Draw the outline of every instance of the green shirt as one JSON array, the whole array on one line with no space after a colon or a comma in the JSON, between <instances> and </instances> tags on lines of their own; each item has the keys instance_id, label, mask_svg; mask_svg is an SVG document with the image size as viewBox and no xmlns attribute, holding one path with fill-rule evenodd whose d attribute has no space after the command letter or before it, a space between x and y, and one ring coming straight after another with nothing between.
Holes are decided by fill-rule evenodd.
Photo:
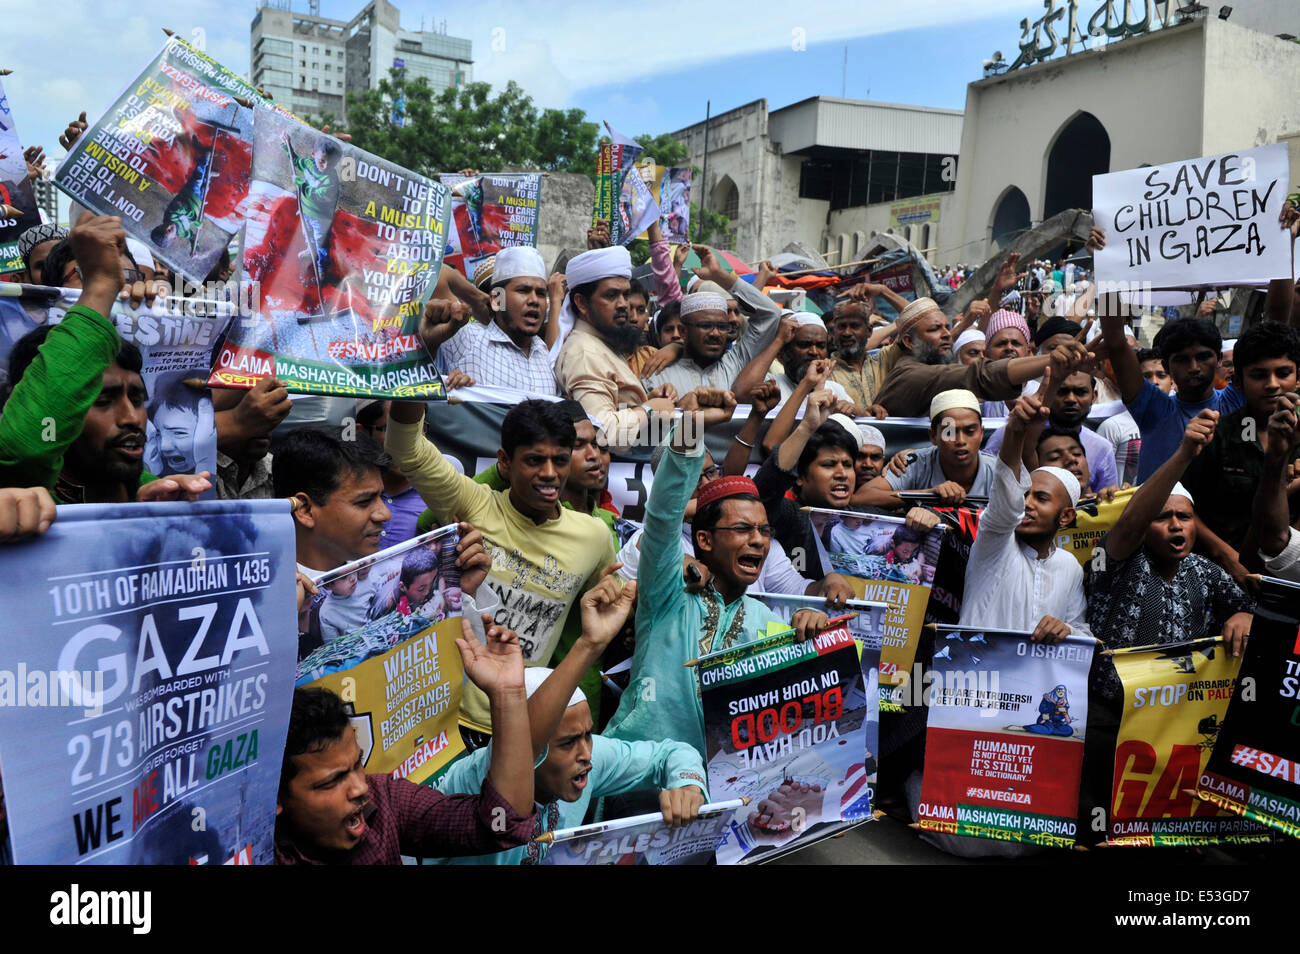
<instances>
[{"instance_id":1,"label":"green shirt","mask_svg":"<svg viewBox=\"0 0 1300 954\"><path fill-rule=\"evenodd\" d=\"M312 218L325 223L332 222L339 200L340 184L337 175L332 168L322 172L316 167L315 160L310 156L297 156L295 160L295 170L294 181L299 193L299 201L302 212Z\"/></svg>"},{"instance_id":2,"label":"green shirt","mask_svg":"<svg viewBox=\"0 0 1300 954\"><path fill-rule=\"evenodd\" d=\"M115 360L121 341L112 322L86 306L74 305L59 324L54 325L5 405L0 420L0 487L44 487L53 493L57 502L77 502L72 484L59 481L66 451L80 437L87 414L102 390L102 373ZM141 475L141 485L157 478L146 472Z\"/></svg>"}]
</instances>

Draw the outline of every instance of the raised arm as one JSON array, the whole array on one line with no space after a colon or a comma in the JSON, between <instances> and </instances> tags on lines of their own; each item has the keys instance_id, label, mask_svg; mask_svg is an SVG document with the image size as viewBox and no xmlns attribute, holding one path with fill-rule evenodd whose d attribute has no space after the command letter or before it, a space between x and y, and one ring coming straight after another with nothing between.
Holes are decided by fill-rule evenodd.
<instances>
[{"instance_id":1,"label":"raised arm","mask_svg":"<svg viewBox=\"0 0 1300 954\"><path fill-rule=\"evenodd\" d=\"M516 633L493 623L485 613L486 645L476 639L467 620L462 619L462 637L455 640L463 660L466 674L489 698L493 731L492 752L488 776L493 786L522 817L533 813L533 757L530 740L528 708L525 689L523 658Z\"/></svg>"},{"instance_id":2,"label":"raised arm","mask_svg":"<svg viewBox=\"0 0 1300 954\"><path fill-rule=\"evenodd\" d=\"M53 489L62 468L65 453L82 433L86 415L102 390L102 374L117 356L121 341L110 315L123 281L119 255L125 246L125 234L117 216L93 216L76 225L68 236L83 275L83 289L77 303L59 324L53 326L17 385L13 389L0 420L0 485L28 487L37 486Z\"/></svg>"},{"instance_id":3,"label":"raised arm","mask_svg":"<svg viewBox=\"0 0 1300 954\"><path fill-rule=\"evenodd\" d=\"M608 645L621 630L636 600L637 585L635 581L624 583L615 573L623 564L615 563L605 569L600 580L585 593L580 599L582 632L573 646L550 675L528 700L528 714L534 759L540 757L557 728L573 694L588 671L598 661Z\"/></svg>"},{"instance_id":4,"label":"raised arm","mask_svg":"<svg viewBox=\"0 0 1300 954\"><path fill-rule=\"evenodd\" d=\"M816 359L810 365L804 377L794 389L789 399L784 403L763 439L763 452L769 454L784 441L794 427L796 418L808 395L822 390L834 367L835 359Z\"/></svg>"},{"instance_id":5,"label":"raised arm","mask_svg":"<svg viewBox=\"0 0 1300 954\"><path fill-rule=\"evenodd\" d=\"M738 400L743 403L750 402L753 389L765 379L783 347L791 341L798 329L798 324L793 318L782 318L776 333L772 338L742 369L734 381L733 390Z\"/></svg>"},{"instance_id":6,"label":"raised arm","mask_svg":"<svg viewBox=\"0 0 1300 954\"><path fill-rule=\"evenodd\" d=\"M1174 453L1135 493L1104 540L1105 554L1114 560L1126 560L1140 549L1149 526L1165 505L1173 488L1196 455L1212 441L1219 415L1217 411L1204 410L1189 422L1180 445Z\"/></svg>"},{"instance_id":7,"label":"raised arm","mask_svg":"<svg viewBox=\"0 0 1300 954\"><path fill-rule=\"evenodd\" d=\"M1039 395L1027 395L1017 399L1005 426L1005 436L999 451L999 458L1015 478L1019 479L1027 433L1047 417L1048 411ZM1051 376L1050 370L1045 373L1043 381L1043 392L1050 388Z\"/></svg>"},{"instance_id":8,"label":"raised arm","mask_svg":"<svg viewBox=\"0 0 1300 954\"><path fill-rule=\"evenodd\" d=\"M729 449L722 466L723 475L743 475L748 465L753 449L759 440L761 426L768 412L779 403L780 395L779 388L775 381L769 379L763 382L754 389L751 395L750 413L745 423Z\"/></svg>"},{"instance_id":9,"label":"raised arm","mask_svg":"<svg viewBox=\"0 0 1300 954\"><path fill-rule=\"evenodd\" d=\"M1268 460L1255 495L1253 512L1255 534L1261 555L1269 559L1277 557L1287 545L1291 537L1287 484L1288 465L1293 451L1300 441L1300 430L1297 426L1296 406L1300 396L1293 394L1280 395L1278 406L1268 421L1266 456Z\"/></svg>"},{"instance_id":10,"label":"raised arm","mask_svg":"<svg viewBox=\"0 0 1300 954\"><path fill-rule=\"evenodd\" d=\"M834 396L828 389L814 392L808 396L803 417L791 435L782 441L776 451L776 464L782 471L795 472L800 457L809 439L828 418L835 401Z\"/></svg>"}]
</instances>

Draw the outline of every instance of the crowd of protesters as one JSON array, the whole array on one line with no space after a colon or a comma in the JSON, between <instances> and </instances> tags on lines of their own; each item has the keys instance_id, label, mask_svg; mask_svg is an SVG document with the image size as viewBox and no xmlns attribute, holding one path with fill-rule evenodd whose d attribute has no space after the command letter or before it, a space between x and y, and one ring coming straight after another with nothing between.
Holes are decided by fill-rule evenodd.
<instances>
[{"instance_id":1,"label":"crowd of protesters","mask_svg":"<svg viewBox=\"0 0 1300 954\"><path fill-rule=\"evenodd\" d=\"M778 617L749 591L818 596L791 621L800 639L815 635L853 593L847 581L822 563L806 507L903 516L917 540L940 516L898 495L921 490L947 508L979 499L981 527L966 567L961 625L1025 631L1043 643L1087 633L1111 649L1222 636L1234 656L1245 650L1258 572L1300 580L1297 384L1300 335L1289 320L1257 319L1226 343L1209 307L1170 317L1152 338L1099 298L1087 271L1062 259L1024 263L1011 254L963 315L948 315L936 297L903 298L865 274L845 275L826 309L784 310L769 293L777 268L741 278L705 245L694 269L651 227L649 282L634 280L631 257L598 222L583 251L552 272L534 248L504 248L469 278L445 266L419 331L450 387L489 385L521 392L502 424L495 464L480 476L462 474L425 431L438 403L291 397L273 376L247 391L216 391L217 471L156 477L145 468L146 394L138 349L122 341L109 315L120 295L139 302L170 276L110 217L81 213L69 231L44 224L21 237L25 282L82 289L61 323L32 332L13 346L0 428L0 541L44 533L66 504L145 501L183 506L214 486L219 498L294 498L300 620L319 598L312 577L451 521L462 524L455 560L466 593L462 730L471 752L432 788L365 773L343 702L323 689L295 692L278 802L275 855L281 863L396 863L402 854L508 864L537 862L536 834L579 823L600 803L634 806L647 796L671 825L689 820L708 799L702 709L688 659L759 638ZM654 478L641 531L621 542L608 485L611 453L652 446ZM1111 498L1137 487L1087 570L1055 544L1084 498ZM522 591L555 608L546 627L524 640L495 621L501 597ZM1113 731L1122 695L1108 658L1098 654L1091 680L1091 724ZM922 419L929 442L891 454L881 420ZM615 659L629 659L631 684L652 682L655 692L606 693L600 674ZM1112 766L1090 746L1083 787L1106 803ZM723 459L710 454L703 437L744 407L748 410ZM330 401L346 403L356 433L328 426ZM973 280L974 269L963 265L941 271L947 291ZM882 763L882 791L915 765Z\"/></svg>"}]
</instances>

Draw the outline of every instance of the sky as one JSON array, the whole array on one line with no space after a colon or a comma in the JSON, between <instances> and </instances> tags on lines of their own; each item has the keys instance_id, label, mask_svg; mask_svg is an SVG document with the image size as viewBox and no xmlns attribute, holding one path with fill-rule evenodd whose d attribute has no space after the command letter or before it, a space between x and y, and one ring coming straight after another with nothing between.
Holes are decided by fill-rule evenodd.
<instances>
[{"instance_id":1,"label":"sky","mask_svg":"<svg viewBox=\"0 0 1300 954\"><path fill-rule=\"evenodd\" d=\"M404 29L445 20L447 33L473 40L473 78L501 88L512 78L542 107L578 108L630 135L666 133L703 120L708 100L715 114L764 97L772 109L818 94L961 109L967 83L980 77L982 61L996 49L1014 60L1021 18L1041 16L1041 3L1028 0L863 0L857 4L763 0L734 6L670 0L644 6L652 19L633 17L633 7L586 0L540 4L490 0L456 5L397 0ZM14 71L2 81L22 141L61 155L57 135L84 108L91 119L100 114L163 44L162 26L172 29L239 74L249 70L249 29L257 4L236 0L59 0L57 23L46 15L46 0L0 0L7 32L0 66ZM347 20L364 6L363 0L321 0L322 15ZM295 10L306 12L307 0L293 0Z\"/></svg>"}]
</instances>

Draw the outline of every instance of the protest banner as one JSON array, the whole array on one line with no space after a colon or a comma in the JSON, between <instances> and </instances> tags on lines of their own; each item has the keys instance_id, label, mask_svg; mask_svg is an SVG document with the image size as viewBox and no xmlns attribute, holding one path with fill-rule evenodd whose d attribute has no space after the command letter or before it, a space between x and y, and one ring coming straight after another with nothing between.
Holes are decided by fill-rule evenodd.
<instances>
[{"instance_id":1,"label":"protest banner","mask_svg":"<svg viewBox=\"0 0 1300 954\"><path fill-rule=\"evenodd\" d=\"M505 247L522 246L536 247L542 175L537 173L503 174L483 174L471 177L456 173L444 173L437 177L450 191L451 227L448 232L444 261L471 279L480 263Z\"/></svg>"},{"instance_id":2,"label":"protest banner","mask_svg":"<svg viewBox=\"0 0 1300 954\"><path fill-rule=\"evenodd\" d=\"M692 169L688 167L667 167L646 161L637 165L651 194L660 210L659 222L663 239L673 245L690 244L690 210ZM648 240L648 232L644 231L635 237Z\"/></svg>"},{"instance_id":3,"label":"protest banner","mask_svg":"<svg viewBox=\"0 0 1300 954\"><path fill-rule=\"evenodd\" d=\"M1096 640L1072 635L1056 645L1032 642L1028 633L938 627L927 692L928 713L925 759L917 827L938 832L1061 847L1074 845L1088 703L1088 677Z\"/></svg>"},{"instance_id":4,"label":"protest banner","mask_svg":"<svg viewBox=\"0 0 1300 954\"><path fill-rule=\"evenodd\" d=\"M272 374L294 392L358 397L440 399L444 387L418 331L422 310L437 283L448 227L448 190L442 185L263 107L255 115L253 163L243 261L245 278L260 285L255 315L232 324L209 379L213 386L250 389L260 378Z\"/></svg>"},{"instance_id":5,"label":"protest banner","mask_svg":"<svg viewBox=\"0 0 1300 954\"><path fill-rule=\"evenodd\" d=\"M592 222L593 228L600 219L612 224L614 214L616 194L614 184L615 153L617 148L611 143L601 143L598 148L597 166L594 178L595 184Z\"/></svg>"},{"instance_id":6,"label":"protest banner","mask_svg":"<svg viewBox=\"0 0 1300 954\"><path fill-rule=\"evenodd\" d=\"M331 689L350 707L366 770L424 783L465 750L457 725L464 673L455 640L462 636L460 576L453 562L458 537L454 525L434 530L316 577L319 593L312 601L307 628L298 650L297 685Z\"/></svg>"},{"instance_id":7,"label":"protest banner","mask_svg":"<svg viewBox=\"0 0 1300 954\"><path fill-rule=\"evenodd\" d=\"M230 319L234 306L225 302L184 299L156 300L154 305L132 310L126 302L116 302L111 316L123 340L137 345L143 358L141 376L147 392L148 421L144 459L145 470L157 476L206 472L215 476L217 469L217 436L211 394L201 383L207 377L211 351ZM18 339L39 327L59 323L81 294L81 290L0 283L0 390L7 390L9 356ZM204 499L216 499L214 489L205 492Z\"/></svg>"},{"instance_id":8,"label":"protest banner","mask_svg":"<svg viewBox=\"0 0 1300 954\"><path fill-rule=\"evenodd\" d=\"M944 505L936 500L923 504L938 514L946 529L942 536L940 552L932 585L925 621L946 624L956 624L959 619L964 595L965 573L971 548L977 536L979 520L984 506L964 504L959 506Z\"/></svg>"},{"instance_id":9,"label":"protest banner","mask_svg":"<svg viewBox=\"0 0 1300 954\"><path fill-rule=\"evenodd\" d=\"M701 657L696 664L703 708L710 795L717 799L752 798L755 803L734 813L716 855L721 865L765 861L840 831L842 818L868 818L876 769L874 753L867 752L868 722L873 736L878 719L869 684L872 677L847 626L839 625L804 643L797 642L792 631Z\"/></svg>"},{"instance_id":10,"label":"protest banner","mask_svg":"<svg viewBox=\"0 0 1300 954\"><path fill-rule=\"evenodd\" d=\"M496 462L502 422L512 406L523 400L538 396L515 390L480 386L453 390L449 403L439 406L438 413L427 417L425 424L426 433L443 454L464 473L474 475ZM641 521L653 479L652 469L649 465L651 447L638 447L614 454L610 468L609 489L615 505L625 517ZM928 420L895 418L871 421L885 434L889 452L927 440ZM739 405L730 420L709 429L704 435L706 444L716 460L722 460L750 414L748 405Z\"/></svg>"},{"instance_id":11,"label":"protest banner","mask_svg":"<svg viewBox=\"0 0 1300 954\"><path fill-rule=\"evenodd\" d=\"M0 547L0 587L9 625L0 652L0 760L14 859L19 864L107 864L272 863L276 799L291 700L296 636L294 533L286 501L206 501L178 509L173 503L63 505L48 532L32 540Z\"/></svg>"},{"instance_id":12,"label":"protest banner","mask_svg":"<svg viewBox=\"0 0 1300 954\"><path fill-rule=\"evenodd\" d=\"M611 160L612 191L616 199L610 224L612 244L627 245L647 230L660 216L660 209L647 181L652 170L642 171L637 164L645 149L641 144L614 129L605 121L605 126L613 141Z\"/></svg>"},{"instance_id":13,"label":"protest banner","mask_svg":"<svg viewBox=\"0 0 1300 954\"><path fill-rule=\"evenodd\" d=\"M264 105L268 102L243 79L174 35L96 121L80 136L56 171L54 184L94 213L119 216L127 233L145 244L156 258L190 280L203 281L242 225L252 177L253 110L235 99Z\"/></svg>"},{"instance_id":14,"label":"protest banner","mask_svg":"<svg viewBox=\"0 0 1300 954\"><path fill-rule=\"evenodd\" d=\"M869 710L864 726L865 755L863 772L865 788L853 796L853 801L845 803L842 813L845 820L860 820L870 817L876 779L875 765L879 751L878 713L881 628L891 607L887 604L848 599L845 607L851 619L833 618L832 623L845 625L854 639L864 677ZM824 597L751 591L746 595L763 603L788 625L799 608L813 608L834 617ZM877 705L871 707L871 700L877 700Z\"/></svg>"},{"instance_id":15,"label":"protest banner","mask_svg":"<svg viewBox=\"0 0 1300 954\"><path fill-rule=\"evenodd\" d=\"M854 634L880 646L880 669L879 692L882 711L898 711L912 671L944 531L938 528L922 534L906 527L903 518L811 508L809 512L822 552L822 567L845 576L858 599L886 604L891 607L879 626L869 626L870 617L859 617Z\"/></svg>"},{"instance_id":16,"label":"protest banner","mask_svg":"<svg viewBox=\"0 0 1300 954\"><path fill-rule=\"evenodd\" d=\"M745 804L741 799L722 803L701 806L697 818L675 829L665 825L662 814L657 812L551 832L540 864L574 866L597 865L702 865L710 863L734 813Z\"/></svg>"},{"instance_id":17,"label":"protest banner","mask_svg":"<svg viewBox=\"0 0 1300 954\"><path fill-rule=\"evenodd\" d=\"M0 203L12 210L0 215L0 274L19 272L26 268L18 248L18 238L24 231L41 223L22 145L18 136L15 120L2 84L0 82Z\"/></svg>"},{"instance_id":18,"label":"protest banner","mask_svg":"<svg viewBox=\"0 0 1300 954\"><path fill-rule=\"evenodd\" d=\"M1286 198L1289 175L1288 147L1284 142L1234 152L1093 176L1094 223L1104 231L1107 244L1093 254L1097 281L1115 287L1160 289L1266 285L1271 279L1291 275L1290 233L1279 225L1279 215Z\"/></svg>"},{"instance_id":19,"label":"protest banner","mask_svg":"<svg viewBox=\"0 0 1300 954\"><path fill-rule=\"evenodd\" d=\"M1060 530L1055 541L1059 548L1074 556L1085 570L1093 559L1102 539L1113 527L1135 492L1137 488L1128 488L1116 492L1111 501L1095 496L1082 497L1075 509L1075 519Z\"/></svg>"},{"instance_id":20,"label":"protest banner","mask_svg":"<svg viewBox=\"0 0 1300 954\"><path fill-rule=\"evenodd\" d=\"M1264 576L1236 686L1210 757L1196 787L1197 796L1218 806L1300 839L1300 585Z\"/></svg>"},{"instance_id":21,"label":"protest banner","mask_svg":"<svg viewBox=\"0 0 1300 954\"><path fill-rule=\"evenodd\" d=\"M1114 767L1113 799L1108 822L1107 843L1113 845L1184 845L1268 841L1267 828L1195 798L1193 791L1221 729L1242 658L1232 656L1218 637L1173 644L1116 649L1111 658L1124 689L1124 706L1119 727Z\"/></svg>"}]
</instances>

